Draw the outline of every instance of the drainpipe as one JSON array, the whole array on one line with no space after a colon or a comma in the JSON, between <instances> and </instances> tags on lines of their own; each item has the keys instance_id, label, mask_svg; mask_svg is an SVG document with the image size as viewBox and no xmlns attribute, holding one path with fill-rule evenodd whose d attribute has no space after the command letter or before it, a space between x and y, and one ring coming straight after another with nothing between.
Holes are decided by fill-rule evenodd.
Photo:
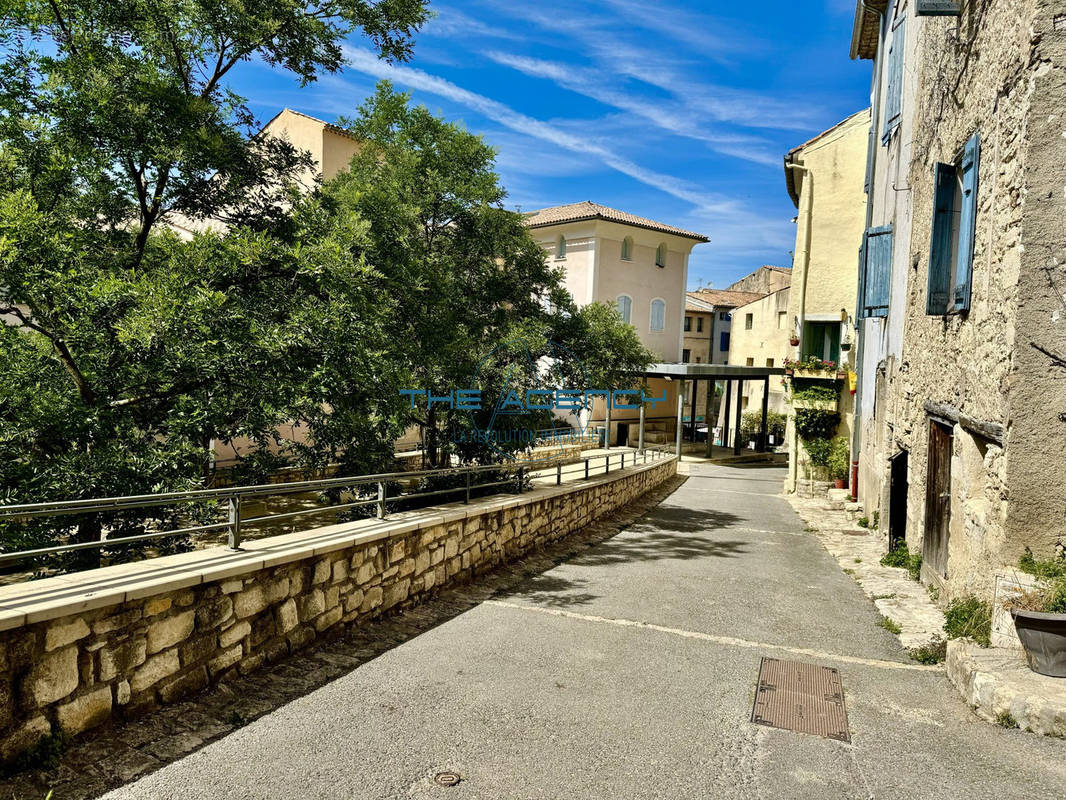
<instances>
[{"instance_id":1,"label":"drainpipe","mask_svg":"<svg viewBox=\"0 0 1066 800\"><path fill-rule=\"evenodd\" d=\"M855 355L857 378L852 431L850 490L853 500L858 498L858 471L862 442L862 420L861 407L863 391L863 374L865 335L865 320L861 317L862 299L861 295L862 281L858 280L855 319L855 332L857 340ZM880 15L880 35L874 67L873 93L871 111L871 134L868 144L868 163L870 179L867 196L864 234L871 227L873 218L873 188L876 176L877 153L879 148L877 140L880 123L881 70L886 20L883 12L871 7L863 0L862 5L865 10ZM859 264L859 270L863 269L865 265Z\"/></svg>"},{"instance_id":2,"label":"drainpipe","mask_svg":"<svg viewBox=\"0 0 1066 800\"><path fill-rule=\"evenodd\" d=\"M799 314L797 320L798 332L801 337L805 320L805 301L810 259L810 249L812 230L813 184L813 174L810 169L801 164L787 161L784 167L804 172L807 179L804 208L801 213L804 228L803 249L798 252L794 261L802 264L802 276L800 287ZM798 433L793 422L792 439L792 457L789 464L789 491L795 492L798 480L799 440Z\"/></svg>"}]
</instances>

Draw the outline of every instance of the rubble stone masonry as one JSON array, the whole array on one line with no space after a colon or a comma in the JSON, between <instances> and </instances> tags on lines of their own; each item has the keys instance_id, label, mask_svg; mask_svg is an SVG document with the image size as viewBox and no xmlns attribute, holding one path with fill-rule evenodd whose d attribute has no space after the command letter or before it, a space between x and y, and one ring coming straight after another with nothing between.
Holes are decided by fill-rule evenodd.
<instances>
[{"instance_id":1,"label":"rubble stone masonry","mask_svg":"<svg viewBox=\"0 0 1066 800\"><path fill-rule=\"evenodd\" d=\"M962 18L927 18L918 49L919 85L909 186L914 202L901 378L902 392L892 412L896 441L910 453L907 535L912 549L921 549L924 526L928 453L929 403L956 410L963 421L954 422L947 577L941 580L951 597L972 591L990 597L996 569L1014 564L1025 546L1047 557L1066 532L1066 349L1066 2L1060 0L979 0L965 4ZM974 131L981 131L981 151L970 312L960 315L926 316L926 295L935 162L951 162ZM1000 443L964 420L1002 426L1006 434Z\"/></svg>"},{"instance_id":2,"label":"rubble stone masonry","mask_svg":"<svg viewBox=\"0 0 1066 800\"><path fill-rule=\"evenodd\" d=\"M344 626L418 604L444 587L459 584L546 543L561 539L628 503L676 474L676 462L672 457L576 483L413 512L382 520L363 520L250 543L242 554L218 548L5 587L0 594L0 682L0 757L7 761L55 730L76 734L116 716L128 716L176 701L213 683L277 660Z\"/></svg>"}]
</instances>

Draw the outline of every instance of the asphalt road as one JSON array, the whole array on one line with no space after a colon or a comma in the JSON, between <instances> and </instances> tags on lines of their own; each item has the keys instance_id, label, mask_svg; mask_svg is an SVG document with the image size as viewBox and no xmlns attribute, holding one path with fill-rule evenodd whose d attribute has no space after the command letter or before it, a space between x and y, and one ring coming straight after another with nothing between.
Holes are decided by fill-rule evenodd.
<instances>
[{"instance_id":1,"label":"asphalt road","mask_svg":"<svg viewBox=\"0 0 1066 800\"><path fill-rule=\"evenodd\" d=\"M1066 797L1066 742L999 728L974 718L938 668L922 668L907 658L892 635L879 627L877 611L779 496L783 468L697 465L685 485L630 528L533 580L521 590L478 606L185 758L105 797L117 799L344 798L671 798L1027 798ZM852 735L850 744L749 723L761 656L802 660L840 669ZM463 776L457 787L437 787L433 775L449 769Z\"/></svg>"}]
</instances>

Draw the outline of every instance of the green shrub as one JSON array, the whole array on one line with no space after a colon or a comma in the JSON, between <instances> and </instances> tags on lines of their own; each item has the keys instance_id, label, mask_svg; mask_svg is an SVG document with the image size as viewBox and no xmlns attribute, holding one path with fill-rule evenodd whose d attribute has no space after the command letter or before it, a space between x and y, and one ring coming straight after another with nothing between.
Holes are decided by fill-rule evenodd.
<instances>
[{"instance_id":1,"label":"green shrub","mask_svg":"<svg viewBox=\"0 0 1066 800\"><path fill-rule=\"evenodd\" d=\"M846 479L849 475L851 463L850 456L850 445L847 439L841 436L833 439L830 444L827 467L832 479Z\"/></svg>"},{"instance_id":2,"label":"green shrub","mask_svg":"<svg viewBox=\"0 0 1066 800\"><path fill-rule=\"evenodd\" d=\"M792 393L792 400L833 402L839 399L839 390L834 383L827 385L823 380L810 385L806 385L795 388Z\"/></svg>"},{"instance_id":3,"label":"green shrub","mask_svg":"<svg viewBox=\"0 0 1066 800\"><path fill-rule=\"evenodd\" d=\"M900 543L897 547L887 553L880 561L881 565L885 566L902 568L907 569L912 579L916 581L920 580L920 573L922 561L922 555L910 552L905 543Z\"/></svg>"},{"instance_id":4,"label":"green shrub","mask_svg":"<svg viewBox=\"0 0 1066 800\"><path fill-rule=\"evenodd\" d=\"M881 627L890 632L897 635L901 633L902 629L900 625L888 617L882 616L880 623Z\"/></svg>"},{"instance_id":5,"label":"green shrub","mask_svg":"<svg viewBox=\"0 0 1066 800\"><path fill-rule=\"evenodd\" d=\"M834 435L840 424L840 415L835 412L817 409L797 409L795 413L795 422L797 433L805 442L816 439L828 439Z\"/></svg>"},{"instance_id":6,"label":"green shrub","mask_svg":"<svg viewBox=\"0 0 1066 800\"><path fill-rule=\"evenodd\" d=\"M983 601L972 595L952 600L945 613L945 622L944 629L949 639L969 637L982 647L989 647L992 622L992 608L990 603Z\"/></svg>"},{"instance_id":7,"label":"green shrub","mask_svg":"<svg viewBox=\"0 0 1066 800\"><path fill-rule=\"evenodd\" d=\"M1049 579L1066 577L1066 559L1036 560L1030 548L1027 547L1019 560L1019 567L1022 571L1035 576Z\"/></svg>"},{"instance_id":8,"label":"green shrub","mask_svg":"<svg viewBox=\"0 0 1066 800\"><path fill-rule=\"evenodd\" d=\"M811 464L817 467L828 468L831 455L831 444L830 440L822 438L818 438L804 441L804 447L808 455Z\"/></svg>"},{"instance_id":9,"label":"green shrub","mask_svg":"<svg viewBox=\"0 0 1066 800\"><path fill-rule=\"evenodd\" d=\"M931 642L920 647L911 649L910 654L911 658L922 664L931 665L942 663L946 657L946 649L947 641L936 636Z\"/></svg>"}]
</instances>

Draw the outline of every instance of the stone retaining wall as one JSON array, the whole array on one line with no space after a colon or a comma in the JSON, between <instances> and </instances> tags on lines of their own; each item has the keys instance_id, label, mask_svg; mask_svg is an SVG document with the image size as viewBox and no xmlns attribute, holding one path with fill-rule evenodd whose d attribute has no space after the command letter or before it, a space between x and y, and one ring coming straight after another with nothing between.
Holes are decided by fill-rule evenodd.
<instances>
[{"instance_id":1,"label":"stone retaining wall","mask_svg":"<svg viewBox=\"0 0 1066 800\"><path fill-rule=\"evenodd\" d=\"M284 657L320 637L385 612L414 606L444 587L467 581L544 543L555 541L610 513L676 474L676 461L672 458L562 486L408 513L384 521L366 520L248 544L248 554L260 568L240 568L242 556L219 548L7 587L0 595L1 624L10 628L0 633L0 758L7 761L57 729L73 735L115 716L129 716L177 700L237 671L244 673ZM121 602L101 605L110 596L126 598ZM23 591L23 606L11 590ZM164 572L168 582L159 585L157 576Z\"/></svg>"}]
</instances>

